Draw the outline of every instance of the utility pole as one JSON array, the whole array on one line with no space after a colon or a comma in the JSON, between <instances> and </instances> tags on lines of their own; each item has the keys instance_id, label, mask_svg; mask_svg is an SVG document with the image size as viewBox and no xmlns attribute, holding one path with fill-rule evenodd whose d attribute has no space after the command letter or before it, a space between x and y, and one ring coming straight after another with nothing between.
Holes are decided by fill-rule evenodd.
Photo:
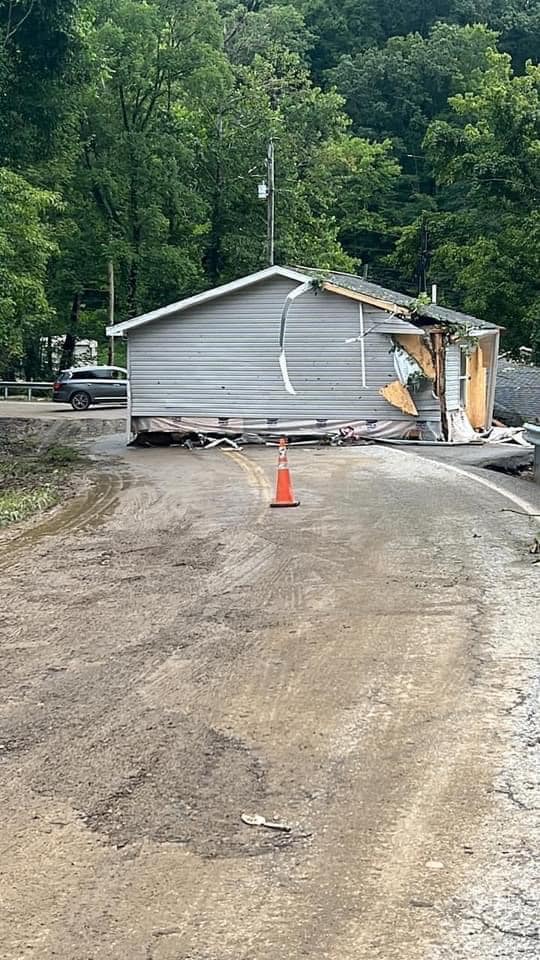
<instances>
[{"instance_id":1,"label":"utility pole","mask_svg":"<svg viewBox=\"0 0 540 960\"><path fill-rule=\"evenodd\" d=\"M108 325L113 327L115 320L115 285L114 264L111 258L108 262ZM114 336L110 336L108 355L109 353L108 362L110 366L114 365L115 355L115 347Z\"/></svg>"},{"instance_id":2,"label":"utility pole","mask_svg":"<svg viewBox=\"0 0 540 960\"><path fill-rule=\"evenodd\" d=\"M430 260L429 247L429 233L427 221L424 216L422 225L421 234L420 253L418 263L418 280L419 294L427 293L428 273Z\"/></svg>"},{"instance_id":3,"label":"utility pole","mask_svg":"<svg viewBox=\"0 0 540 960\"><path fill-rule=\"evenodd\" d=\"M270 266L274 266L275 254L275 153L274 140L270 138L267 157L267 182L268 186L267 207L268 218L267 223L267 240L268 262Z\"/></svg>"}]
</instances>

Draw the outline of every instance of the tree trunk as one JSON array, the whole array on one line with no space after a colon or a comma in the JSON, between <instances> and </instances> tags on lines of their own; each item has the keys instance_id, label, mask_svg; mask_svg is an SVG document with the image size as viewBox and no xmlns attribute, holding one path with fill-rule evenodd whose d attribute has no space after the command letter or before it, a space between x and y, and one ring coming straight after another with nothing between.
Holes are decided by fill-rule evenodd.
<instances>
[{"instance_id":1,"label":"tree trunk","mask_svg":"<svg viewBox=\"0 0 540 960\"><path fill-rule=\"evenodd\" d=\"M54 372L53 369L53 357L52 338L50 334L47 336L46 353L47 376L52 377Z\"/></svg>"},{"instance_id":2,"label":"tree trunk","mask_svg":"<svg viewBox=\"0 0 540 960\"><path fill-rule=\"evenodd\" d=\"M217 142L215 175L214 180L214 192L212 212L212 226L205 261L205 265L210 279L215 286L219 281L224 264L222 249L223 221L224 172L222 162L223 118L219 116L216 125Z\"/></svg>"},{"instance_id":3,"label":"tree trunk","mask_svg":"<svg viewBox=\"0 0 540 960\"><path fill-rule=\"evenodd\" d=\"M131 318L136 316L138 312L137 306L138 302L138 266L134 257L132 258L129 269L128 279L127 300L127 309L128 317Z\"/></svg>"},{"instance_id":4,"label":"tree trunk","mask_svg":"<svg viewBox=\"0 0 540 960\"><path fill-rule=\"evenodd\" d=\"M221 197L217 189L214 200L212 216L212 225L206 257L206 266L209 277L213 285L217 285L219 281L223 267L222 240L222 208Z\"/></svg>"},{"instance_id":5,"label":"tree trunk","mask_svg":"<svg viewBox=\"0 0 540 960\"><path fill-rule=\"evenodd\" d=\"M25 342L24 351L23 367L24 375L27 380L32 380L39 379L41 372L41 358L40 341L35 336Z\"/></svg>"},{"instance_id":6,"label":"tree trunk","mask_svg":"<svg viewBox=\"0 0 540 960\"><path fill-rule=\"evenodd\" d=\"M69 321L68 329L63 346L59 369L66 369L73 365L74 354L76 343L76 337L80 313L81 299L81 294L79 290L73 298Z\"/></svg>"},{"instance_id":7,"label":"tree trunk","mask_svg":"<svg viewBox=\"0 0 540 960\"><path fill-rule=\"evenodd\" d=\"M134 317L139 313L138 293L138 274L140 259L141 235L141 227L139 217L139 208L135 166L136 158L131 154L130 207L132 253L128 277L127 304L128 317Z\"/></svg>"}]
</instances>

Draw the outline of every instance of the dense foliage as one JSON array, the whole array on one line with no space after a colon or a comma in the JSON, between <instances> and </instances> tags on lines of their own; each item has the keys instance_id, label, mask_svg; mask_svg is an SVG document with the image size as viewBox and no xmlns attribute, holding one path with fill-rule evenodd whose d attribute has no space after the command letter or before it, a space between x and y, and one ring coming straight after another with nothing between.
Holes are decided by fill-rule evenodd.
<instances>
[{"instance_id":1,"label":"dense foliage","mask_svg":"<svg viewBox=\"0 0 540 960\"><path fill-rule=\"evenodd\" d=\"M265 179L267 144L273 137L276 153L276 261L364 271L372 279L416 294L436 280L446 302L505 325L508 349L528 344L540 355L540 296L538 284L540 145L540 0L301 0L0 0L0 375L47 373L38 344L51 334L96 335L105 346L108 265L114 265L118 320L263 266L266 261L266 204L257 198L257 184Z\"/></svg>"}]
</instances>

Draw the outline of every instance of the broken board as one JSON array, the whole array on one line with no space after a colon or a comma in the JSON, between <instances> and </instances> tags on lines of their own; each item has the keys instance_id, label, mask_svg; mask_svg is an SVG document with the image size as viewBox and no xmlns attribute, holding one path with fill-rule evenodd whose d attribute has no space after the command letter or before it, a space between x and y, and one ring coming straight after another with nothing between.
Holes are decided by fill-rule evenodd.
<instances>
[{"instance_id":1,"label":"broken board","mask_svg":"<svg viewBox=\"0 0 540 960\"><path fill-rule=\"evenodd\" d=\"M467 363L467 371L468 377L466 403L466 412L472 426L477 429L483 429L487 427L486 421L487 411L487 375L486 366L488 358L484 357L481 345L469 356Z\"/></svg>"},{"instance_id":2,"label":"broken board","mask_svg":"<svg viewBox=\"0 0 540 960\"><path fill-rule=\"evenodd\" d=\"M379 390L379 394L385 398L390 404L405 413L414 416L418 416L418 411L411 396L408 389L397 380L387 385Z\"/></svg>"},{"instance_id":3,"label":"broken board","mask_svg":"<svg viewBox=\"0 0 540 960\"><path fill-rule=\"evenodd\" d=\"M436 376L435 366L431 352L421 336L412 334L399 334L395 338L404 349L420 366L424 374L429 380L434 381Z\"/></svg>"}]
</instances>

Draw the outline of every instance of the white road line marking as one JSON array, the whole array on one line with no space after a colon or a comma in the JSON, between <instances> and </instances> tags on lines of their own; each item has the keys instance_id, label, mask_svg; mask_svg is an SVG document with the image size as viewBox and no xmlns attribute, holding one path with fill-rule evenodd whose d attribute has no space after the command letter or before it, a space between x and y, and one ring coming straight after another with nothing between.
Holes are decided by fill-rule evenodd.
<instances>
[{"instance_id":1,"label":"white road line marking","mask_svg":"<svg viewBox=\"0 0 540 960\"><path fill-rule=\"evenodd\" d=\"M484 478L443 461L429 460L434 463L452 472L467 478L495 492L521 508L528 515L533 516L538 512L536 508L520 497L506 490L491 480ZM419 459L423 459L416 454L412 453Z\"/></svg>"}]
</instances>

